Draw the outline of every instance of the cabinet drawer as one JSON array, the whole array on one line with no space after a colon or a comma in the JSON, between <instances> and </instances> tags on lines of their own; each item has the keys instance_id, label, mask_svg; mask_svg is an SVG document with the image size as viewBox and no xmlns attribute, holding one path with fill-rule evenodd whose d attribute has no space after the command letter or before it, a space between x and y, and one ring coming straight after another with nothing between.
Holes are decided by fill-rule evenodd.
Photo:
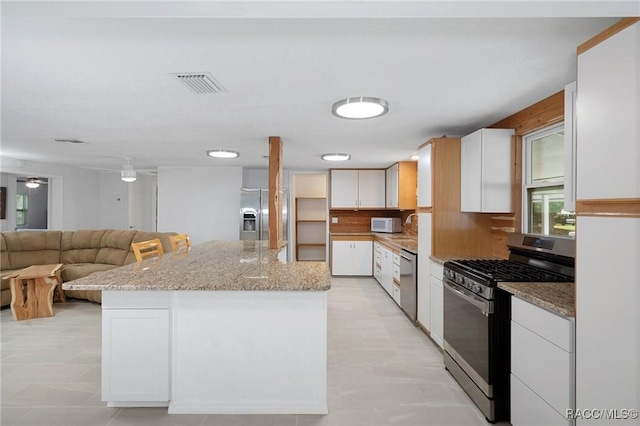
<instances>
[{"instance_id":1,"label":"cabinet drawer","mask_svg":"<svg viewBox=\"0 0 640 426\"><path fill-rule=\"evenodd\" d=\"M573 407L571 391L574 365L571 354L567 352L524 327L512 321L511 326L511 372L515 376L550 405L559 413L564 414L566 409Z\"/></svg>"},{"instance_id":2,"label":"cabinet drawer","mask_svg":"<svg viewBox=\"0 0 640 426\"><path fill-rule=\"evenodd\" d=\"M574 321L561 317L520 299L512 296L512 320L568 352L574 352L573 335L574 337Z\"/></svg>"},{"instance_id":3,"label":"cabinet drawer","mask_svg":"<svg viewBox=\"0 0 640 426\"><path fill-rule=\"evenodd\" d=\"M431 275L435 277L440 280L444 279L443 278L444 265L443 267L443 265L437 262L432 261L431 264Z\"/></svg>"},{"instance_id":4,"label":"cabinet drawer","mask_svg":"<svg viewBox=\"0 0 640 426\"><path fill-rule=\"evenodd\" d=\"M400 281L400 266L394 263L393 266L393 278L398 281Z\"/></svg>"},{"instance_id":5,"label":"cabinet drawer","mask_svg":"<svg viewBox=\"0 0 640 426\"><path fill-rule=\"evenodd\" d=\"M558 413L516 377L513 375L510 376L511 388L511 416L510 421L513 426L531 426L548 425L552 426L557 425L568 426L571 422Z\"/></svg>"},{"instance_id":6,"label":"cabinet drawer","mask_svg":"<svg viewBox=\"0 0 640 426\"><path fill-rule=\"evenodd\" d=\"M374 245L374 250L376 254L379 254L381 251L381 245L377 242L375 242Z\"/></svg>"},{"instance_id":7,"label":"cabinet drawer","mask_svg":"<svg viewBox=\"0 0 640 426\"><path fill-rule=\"evenodd\" d=\"M400 305L401 301L400 297L400 288L396 285L394 283L393 288L393 298L395 302L399 305Z\"/></svg>"},{"instance_id":8,"label":"cabinet drawer","mask_svg":"<svg viewBox=\"0 0 640 426\"><path fill-rule=\"evenodd\" d=\"M393 255L393 263L396 265L400 265L400 256L399 254L394 252Z\"/></svg>"}]
</instances>

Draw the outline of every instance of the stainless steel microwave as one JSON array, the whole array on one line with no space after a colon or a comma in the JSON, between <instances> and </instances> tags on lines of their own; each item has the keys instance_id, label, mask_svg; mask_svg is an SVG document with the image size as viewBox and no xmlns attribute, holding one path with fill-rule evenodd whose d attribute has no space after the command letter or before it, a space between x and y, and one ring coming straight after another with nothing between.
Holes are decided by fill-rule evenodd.
<instances>
[{"instance_id":1,"label":"stainless steel microwave","mask_svg":"<svg viewBox=\"0 0 640 426\"><path fill-rule=\"evenodd\" d=\"M371 232L393 233L398 232L402 232L402 225L401 218L393 217L395 218L383 217L377 217L371 218Z\"/></svg>"}]
</instances>

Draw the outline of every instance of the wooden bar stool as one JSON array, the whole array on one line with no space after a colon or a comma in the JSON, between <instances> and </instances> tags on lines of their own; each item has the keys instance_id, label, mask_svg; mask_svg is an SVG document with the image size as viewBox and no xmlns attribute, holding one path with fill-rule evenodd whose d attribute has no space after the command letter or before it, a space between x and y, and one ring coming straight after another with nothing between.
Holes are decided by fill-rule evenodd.
<instances>
[{"instance_id":1,"label":"wooden bar stool","mask_svg":"<svg viewBox=\"0 0 640 426\"><path fill-rule=\"evenodd\" d=\"M132 243L131 246L135 256L137 262L141 262L144 258L151 257L159 256L163 254L163 248L160 239L156 238L154 239L137 243Z\"/></svg>"},{"instance_id":2,"label":"wooden bar stool","mask_svg":"<svg viewBox=\"0 0 640 426\"><path fill-rule=\"evenodd\" d=\"M191 242L189 236L186 234L180 234L178 235L173 235L169 237L171 245L173 251L177 251L182 248L186 248L188 250L191 246Z\"/></svg>"}]
</instances>

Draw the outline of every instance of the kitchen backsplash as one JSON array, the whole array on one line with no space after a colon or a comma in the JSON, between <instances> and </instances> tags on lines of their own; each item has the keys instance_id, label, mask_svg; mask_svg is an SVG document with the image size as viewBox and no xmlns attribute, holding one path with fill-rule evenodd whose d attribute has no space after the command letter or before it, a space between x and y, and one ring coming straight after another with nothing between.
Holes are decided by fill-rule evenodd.
<instances>
[{"instance_id":1,"label":"kitchen backsplash","mask_svg":"<svg viewBox=\"0 0 640 426\"><path fill-rule=\"evenodd\" d=\"M412 223L408 224L403 223L410 214L415 212L412 210L401 211L385 210L332 210L329 211L329 229L331 233L356 232L370 232L371 228L371 217L398 217L402 219L403 225L403 232L417 236L417 216L412 216ZM333 218L337 218L338 223L333 223Z\"/></svg>"}]
</instances>

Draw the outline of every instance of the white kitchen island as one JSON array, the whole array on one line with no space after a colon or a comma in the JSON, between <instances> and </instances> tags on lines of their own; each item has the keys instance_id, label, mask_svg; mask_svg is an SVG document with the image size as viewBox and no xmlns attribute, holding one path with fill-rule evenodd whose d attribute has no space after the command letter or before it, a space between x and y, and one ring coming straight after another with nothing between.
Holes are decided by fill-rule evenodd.
<instances>
[{"instance_id":1,"label":"white kitchen island","mask_svg":"<svg viewBox=\"0 0 640 426\"><path fill-rule=\"evenodd\" d=\"M324 262L280 262L277 250L270 250L261 242L213 241L193 247L189 253L169 254L65 283L63 289L102 289L102 398L109 406L120 407L167 406L169 413L203 413L246 414L250 413L327 414L327 291L330 287L328 268Z\"/></svg>"}]
</instances>

